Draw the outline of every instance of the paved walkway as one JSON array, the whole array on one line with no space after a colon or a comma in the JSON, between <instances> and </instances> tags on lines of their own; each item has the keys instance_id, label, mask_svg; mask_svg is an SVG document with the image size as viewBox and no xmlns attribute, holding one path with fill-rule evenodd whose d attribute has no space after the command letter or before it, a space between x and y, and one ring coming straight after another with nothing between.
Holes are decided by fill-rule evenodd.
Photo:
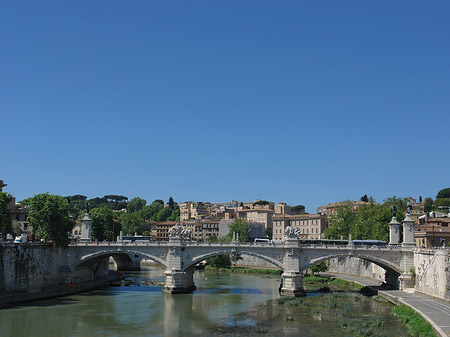
<instances>
[{"instance_id":1,"label":"paved walkway","mask_svg":"<svg viewBox=\"0 0 450 337\"><path fill-rule=\"evenodd\" d=\"M445 300L419 293L415 293L413 288L411 292L407 290L406 291L378 289L379 294L396 302L405 304L409 306L431 323L438 335L445 337L450 336L450 301ZM376 280L351 275L334 273L326 273L326 275L355 282L367 286L379 287L381 283Z\"/></svg>"}]
</instances>

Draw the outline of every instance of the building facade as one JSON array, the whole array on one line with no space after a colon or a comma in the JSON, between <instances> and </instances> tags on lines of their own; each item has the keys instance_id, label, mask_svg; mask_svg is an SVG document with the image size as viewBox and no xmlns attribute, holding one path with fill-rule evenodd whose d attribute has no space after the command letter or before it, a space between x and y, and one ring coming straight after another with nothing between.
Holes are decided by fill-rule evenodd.
<instances>
[{"instance_id":1,"label":"building facade","mask_svg":"<svg viewBox=\"0 0 450 337\"><path fill-rule=\"evenodd\" d=\"M325 215L315 214L301 214L297 215L275 215L273 218L273 240L283 240L285 230L287 226L300 229L300 238L307 239L323 239L323 233L327 226L327 219Z\"/></svg>"}]
</instances>

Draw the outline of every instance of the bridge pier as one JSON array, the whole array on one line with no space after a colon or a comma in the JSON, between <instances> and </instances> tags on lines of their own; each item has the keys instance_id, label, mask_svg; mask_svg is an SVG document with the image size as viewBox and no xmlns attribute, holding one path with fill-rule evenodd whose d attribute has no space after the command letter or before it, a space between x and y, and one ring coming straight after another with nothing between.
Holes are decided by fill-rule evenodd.
<instances>
[{"instance_id":1,"label":"bridge pier","mask_svg":"<svg viewBox=\"0 0 450 337\"><path fill-rule=\"evenodd\" d=\"M410 272L404 272L399 278L399 290L404 290L407 288L414 288L415 284L415 280L413 276Z\"/></svg>"},{"instance_id":2,"label":"bridge pier","mask_svg":"<svg viewBox=\"0 0 450 337\"><path fill-rule=\"evenodd\" d=\"M191 268L185 271L170 269L165 272L165 283L163 287L163 292L172 294L187 293L193 292L196 288L193 279L194 268Z\"/></svg>"},{"instance_id":3,"label":"bridge pier","mask_svg":"<svg viewBox=\"0 0 450 337\"><path fill-rule=\"evenodd\" d=\"M284 296L298 297L302 296L306 296L306 293L303 287L303 274L300 272L288 271L287 273L286 271L281 275L282 279L281 295Z\"/></svg>"}]
</instances>

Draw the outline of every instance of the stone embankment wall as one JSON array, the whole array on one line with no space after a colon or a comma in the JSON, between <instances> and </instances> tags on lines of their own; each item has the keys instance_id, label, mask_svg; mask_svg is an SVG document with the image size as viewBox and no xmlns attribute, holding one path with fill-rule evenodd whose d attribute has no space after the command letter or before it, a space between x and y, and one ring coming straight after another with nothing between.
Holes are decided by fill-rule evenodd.
<instances>
[{"instance_id":1,"label":"stone embankment wall","mask_svg":"<svg viewBox=\"0 0 450 337\"><path fill-rule=\"evenodd\" d=\"M62 284L87 282L108 277L108 261L105 259L87 267L78 269L72 270L67 265L67 257L68 253L67 249L55 249L51 245L26 243L24 244L0 244L0 293L19 292L32 292Z\"/></svg>"},{"instance_id":2,"label":"stone embankment wall","mask_svg":"<svg viewBox=\"0 0 450 337\"><path fill-rule=\"evenodd\" d=\"M52 286L58 283L58 272L61 250L56 251L49 245L15 244L5 244L0 246L0 292L28 291L38 288L43 288Z\"/></svg>"},{"instance_id":3,"label":"stone embankment wall","mask_svg":"<svg viewBox=\"0 0 450 337\"><path fill-rule=\"evenodd\" d=\"M351 257L338 257L340 258L329 259L329 271L332 272L345 274L349 274L376 279L381 282L385 282L385 276L386 270L371 262L357 258Z\"/></svg>"},{"instance_id":4,"label":"stone embankment wall","mask_svg":"<svg viewBox=\"0 0 450 337\"><path fill-rule=\"evenodd\" d=\"M450 287L449 258L449 250L445 249L419 249L414 253L415 276L415 290L430 295L446 299L450 299Z\"/></svg>"}]
</instances>

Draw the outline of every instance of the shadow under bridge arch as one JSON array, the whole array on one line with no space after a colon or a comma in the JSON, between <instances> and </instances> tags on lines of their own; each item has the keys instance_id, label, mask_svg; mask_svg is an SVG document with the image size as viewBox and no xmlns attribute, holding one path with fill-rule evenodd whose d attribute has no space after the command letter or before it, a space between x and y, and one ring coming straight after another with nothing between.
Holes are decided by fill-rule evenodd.
<instances>
[{"instance_id":1,"label":"shadow under bridge arch","mask_svg":"<svg viewBox=\"0 0 450 337\"><path fill-rule=\"evenodd\" d=\"M182 268L185 270L207 259L215 256L232 254L245 255L252 256L258 258L267 262L274 267L279 270L284 270L283 266L282 257L280 256L276 258L256 252L249 250L240 250L236 251L232 249L225 249L221 247L219 250L210 252L195 256Z\"/></svg>"},{"instance_id":2,"label":"shadow under bridge arch","mask_svg":"<svg viewBox=\"0 0 450 337\"><path fill-rule=\"evenodd\" d=\"M302 261L301 269L304 270L320 262L329 260L337 258L338 259L343 259L343 262L348 262L348 258L358 259L375 264L385 270L385 282L390 288L398 289L399 283L399 278L402 273L400 265L394 263L394 262L382 259L375 256L370 256L362 254L353 255L349 256L348 254L329 254L329 255L313 258L307 261ZM355 274L355 269L344 270L344 273L349 274Z\"/></svg>"},{"instance_id":3,"label":"shadow under bridge arch","mask_svg":"<svg viewBox=\"0 0 450 337\"><path fill-rule=\"evenodd\" d=\"M118 270L140 270L140 262L143 258L151 260L165 267L166 267L166 262L160 258L156 256L138 251L134 251L118 252L114 250L106 251L97 252L83 256L75 266L75 269L79 269L92 267L96 265L105 259L112 257L116 264Z\"/></svg>"}]
</instances>

